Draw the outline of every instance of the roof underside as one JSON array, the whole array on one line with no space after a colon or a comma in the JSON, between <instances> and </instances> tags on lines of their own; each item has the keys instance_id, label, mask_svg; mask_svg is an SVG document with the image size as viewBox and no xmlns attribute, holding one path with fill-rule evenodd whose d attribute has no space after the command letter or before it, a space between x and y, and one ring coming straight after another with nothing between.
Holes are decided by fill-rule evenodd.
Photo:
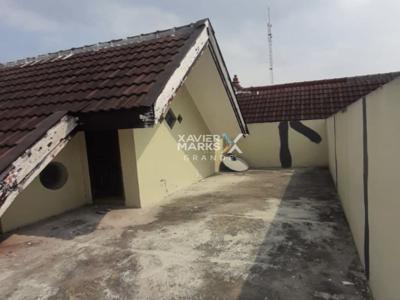
<instances>
[{"instance_id":1,"label":"roof underside","mask_svg":"<svg viewBox=\"0 0 400 300\"><path fill-rule=\"evenodd\" d=\"M280 121L301 120L324 119L344 108L354 102L390 81L400 76L400 72L389 73L324 80L292 83L258 87L243 88L239 89L237 96L242 113L247 123L279 122Z\"/></svg>"},{"instance_id":2,"label":"roof underside","mask_svg":"<svg viewBox=\"0 0 400 300\"><path fill-rule=\"evenodd\" d=\"M17 145L23 143L40 127L43 132L43 125L47 123L50 129L49 118L61 111L84 118L93 114L104 113L137 111L144 112L151 116L157 96L164 87L169 78L179 65L181 60L205 26L205 20L196 23L173 29L106 43L54 53L34 59L29 59L20 61L0 67L0 161L6 158L8 162L22 153L16 152Z\"/></svg>"}]
</instances>

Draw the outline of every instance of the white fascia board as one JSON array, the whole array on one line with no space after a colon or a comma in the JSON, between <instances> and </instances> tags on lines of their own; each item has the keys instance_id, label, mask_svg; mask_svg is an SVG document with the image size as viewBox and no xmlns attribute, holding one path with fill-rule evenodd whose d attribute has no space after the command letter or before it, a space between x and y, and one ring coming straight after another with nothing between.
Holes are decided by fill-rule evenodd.
<instances>
[{"instance_id":1,"label":"white fascia board","mask_svg":"<svg viewBox=\"0 0 400 300\"><path fill-rule=\"evenodd\" d=\"M168 108L169 103L173 98L175 96L178 89L183 83L189 71L198 57L202 52L206 45L209 39L208 29L210 24L207 21L205 26L193 45L182 60L179 67L175 70L162 91L158 97L154 105L154 114L155 124L159 123L160 120Z\"/></svg>"},{"instance_id":2,"label":"white fascia board","mask_svg":"<svg viewBox=\"0 0 400 300\"><path fill-rule=\"evenodd\" d=\"M66 145L71 138L70 134L78 125L76 117L64 116L60 121L47 131L45 135L16 160L12 163L10 170L4 179L0 183L0 197L5 199L0 208L0 217L1 217L21 191L24 190L55 157Z\"/></svg>"},{"instance_id":3,"label":"white fascia board","mask_svg":"<svg viewBox=\"0 0 400 300\"><path fill-rule=\"evenodd\" d=\"M154 104L154 119L156 124L158 124L168 109L169 103L173 98L175 96L178 89L183 83L187 77L188 73L198 57L199 57L207 44L210 45L215 55L223 76L222 80L224 81L231 99L233 99L233 104L238 115L241 123L240 127L244 129L247 127L239 107L235 93L233 89L227 69L212 29L210 22L206 19L204 28L196 40L195 44L191 48L185 56L178 67L170 78ZM245 131L243 134L247 134Z\"/></svg>"},{"instance_id":4,"label":"white fascia board","mask_svg":"<svg viewBox=\"0 0 400 300\"><path fill-rule=\"evenodd\" d=\"M210 27L209 34L210 45L215 55L223 76L222 80L224 80L228 89L228 91L234 103L233 103L238 114L241 124L244 130L247 127L241 112L231 81L229 74L222 56L222 54L219 47L212 28L210 25L207 26L209 29ZM244 135L248 134L245 132L243 132ZM207 24L209 24L209 20L208 22L207 20Z\"/></svg>"}]
</instances>

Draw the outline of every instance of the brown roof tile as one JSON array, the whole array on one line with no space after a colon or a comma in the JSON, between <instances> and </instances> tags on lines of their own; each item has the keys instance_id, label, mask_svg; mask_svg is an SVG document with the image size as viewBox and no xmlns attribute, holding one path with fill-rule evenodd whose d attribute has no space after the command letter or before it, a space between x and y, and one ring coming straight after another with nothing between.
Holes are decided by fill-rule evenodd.
<instances>
[{"instance_id":1,"label":"brown roof tile","mask_svg":"<svg viewBox=\"0 0 400 300\"><path fill-rule=\"evenodd\" d=\"M206 24L203 20L192 24L173 29L106 43L89 47L78 48L44 56L40 59L29 59L0 66L0 162L12 153L14 148L28 135L43 123L46 118L60 111L83 115L87 113L130 110L142 107L148 107L150 111L155 99L151 91L162 88L186 52L193 43Z\"/></svg>"},{"instance_id":2,"label":"brown roof tile","mask_svg":"<svg viewBox=\"0 0 400 300\"><path fill-rule=\"evenodd\" d=\"M237 96L242 113L247 123L277 122L287 120L298 120L321 119L326 118L340 110L388 82L399 76L400 72L351 77L323 80L291 83L257 87L241 88L236 77Z\"/></svg>"}]
</instances>

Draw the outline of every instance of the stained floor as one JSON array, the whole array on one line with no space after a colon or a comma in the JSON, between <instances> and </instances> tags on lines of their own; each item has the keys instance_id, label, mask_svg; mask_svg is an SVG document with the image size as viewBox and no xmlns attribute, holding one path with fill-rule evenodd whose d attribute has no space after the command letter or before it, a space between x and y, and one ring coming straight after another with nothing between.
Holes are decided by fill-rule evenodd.
<instances>
[{"instance_id":1,"label":"stained floor","mask_svg":"<svg viewBox=\"0 0 400 300\"><path fill-rule=\"evenodd\" d=\"M369 299L369 293L351 235L327 169L298 169L294 170L256 170L243 173L226 173L213 176L168 197L162 206L149 209L113 209L109 211L97 207L88 207L24 228L4 238L0 245L0 299L227 299L308 300L312 299L337 300Z\"/></svg>"}]
</instances>

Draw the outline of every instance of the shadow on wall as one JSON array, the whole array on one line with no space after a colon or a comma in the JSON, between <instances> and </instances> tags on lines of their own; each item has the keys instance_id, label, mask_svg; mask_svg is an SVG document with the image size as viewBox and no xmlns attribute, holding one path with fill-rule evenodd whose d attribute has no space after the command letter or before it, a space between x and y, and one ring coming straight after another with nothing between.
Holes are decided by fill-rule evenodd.
<instances>
[{"instance_id":1,"label":"shadow on wall","mask_svg":"<svg viewBox=\"0 0 400 300\"><path fill-rule=\"evenodd\" d=\"M328 171L322 169L300 169L295 171L285 191L275 216L268 228L264 240L259 247L256 259L242 287L239 299L296 299L300 300L319 299L369 299L366 280L358 257L355 248L352 237Z\"/></svg>"},{"instance_id":2,"label":"shadow on wall","mask_svg":"<svg viewBox=\"0 0 400 300\"><path fill-rule=\"evenodd\" d=\"M294 130L301 134L306 138L307 138L312 142L318 144L322 141L321 136L316 131L305 125L299 121L283 121L279 123L280 150L280 160L282 168L288 168L292 167L292 158L289 147L289 125Z\"/></svg>"}]
</instances>

